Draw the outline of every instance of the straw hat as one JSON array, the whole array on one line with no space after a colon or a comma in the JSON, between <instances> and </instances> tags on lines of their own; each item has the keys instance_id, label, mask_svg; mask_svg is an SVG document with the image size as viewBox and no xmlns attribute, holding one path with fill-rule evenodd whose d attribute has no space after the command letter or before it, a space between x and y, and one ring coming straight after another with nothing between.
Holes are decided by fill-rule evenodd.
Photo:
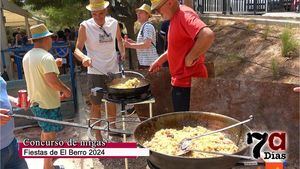
<instances>
[{"instance_id":1,"label":"straw hat","mask_svg":"<svg viewBox=\"0 0 300 169\"><path fill-rule=\"evenodd\" d=\"M38 25L34 25L30 27L30 31L32 36L31 40L39 39L53 35L53 33L49 32L49 31L45 25L44 24L40 24Z\"/></svg>"},{"instance_id":2,"label":"straw hat","mask_svg":"<svg viewBox=\"0 0 300 169\"><path fill-rule=\"evenodd\" d=\"M86 6L86 8L90 11L95 11L102 10L108 7L109 6L109 2L108 1L100 0L90 0L89 3L90 1L89 5Z\"/></svg>"},{"instance_id":3,"label":"straw hat","mask_svg":"<svg viewBox=\"0 0 300 169\"><path fill-rule=\"evenodd\" d=\"M152 16L151 11L151 7L149 5L145 4L144 3L141 7L136 9L136 11L144 11L149 14L150 18Z\"/></svg>"},{"instance_id":4,"label":"straw hat","mask_svg":"<svg viewBox=\"0 0 300 169\"><path fill-rule=\"evenodd\" d=\"M167 1L168 0L151 0L151 5L152 3L151 7L151 10L154 10L161 6L163 3Z\"/></svg>"}]
</instances>

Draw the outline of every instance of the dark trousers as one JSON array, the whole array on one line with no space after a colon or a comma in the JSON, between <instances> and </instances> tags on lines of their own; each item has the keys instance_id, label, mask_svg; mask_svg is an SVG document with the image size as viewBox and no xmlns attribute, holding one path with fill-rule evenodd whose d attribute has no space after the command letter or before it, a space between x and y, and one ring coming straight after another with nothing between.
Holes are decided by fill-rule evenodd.
<instances>
[{"instance_id":1,"label":"dark trousers","mask_svg":"<svg viewBox=\"0 0 300 169\"><path fill-rule=\"evenodd\" d=\"M174 112L183 111L189 111L190 103L190 87L177 87L173 86L172 89L172 100L173 104Z\"/></svg>"},{"instance_id":2,"label":"dark trousers","mask_svg":"<svg viewBox=\"0 0 300 169\"><path fill-rule=\"evenodd\" d=\"M25 159L19 157L18 148L18 144L16 139L14 139L8 146L2 149L1 148L0 156L1 164L0 162L1 168L2 169L28 169L27 163L26 163Z\"/></svg>"}]
</instances>

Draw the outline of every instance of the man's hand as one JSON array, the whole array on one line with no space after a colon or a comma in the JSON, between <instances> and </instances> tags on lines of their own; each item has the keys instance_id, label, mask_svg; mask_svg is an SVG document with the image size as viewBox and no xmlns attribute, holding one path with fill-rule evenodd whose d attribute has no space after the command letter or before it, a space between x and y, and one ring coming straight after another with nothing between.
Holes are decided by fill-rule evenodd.
<instances>
[{"instance_id":1,"label":"man's hand","mask_svg":"<svg viewBox=\"0 0 300 169\"><path fill-rule=\"evenodd\" d=\"M16 98L12 96L9 95L8 97L13 108L14 107L20 107L19 103L17 102L19 101L18 98ZM27 105L29 106L25 107L22 107L22 110L23 108L26 112L30 107L30 103L28 100Z\"/></svg>"},{"instance_id":2,"label":"man's hand","mask_svg":"<svg viewBox=\"0 0 300 169\"><path fill-rule=\"evenodd\" d=\"M194 65L196 63L197 57L196 59L191 56L192 55L187 55L185 58L185 65L186 67L190 67Z\"/></svg>"},{"instance_id":3,"label":"man's hand","mask_svg":"<svg viewBox=\"0 0 300 169\"><path fill-rule=\"evenodd\" d=\"M63 64L62 58L56 58L55 61L58 67L61 67Z\"/></svg>"},{"instance_id":4,"label":"man's hand","mask_svg":"<svg viewBox=\"0 0 300 169\"><path fill-rule=\"evenodd\" d=\"M124 47L127 48L131 48L131 46L132 46L130 42L126 41L124 41Z\"/></svg>"},{"instance_id":5,"label":"man's hand","mask_svg":"<svg viewBox=\"0 0 300 169\"><path fill-rule=\"evenodd\" d=\"M300 87L296 87L292 90L295 92L300 92Z\"/></svg>"},{"instance_id":6,"label":"man's hand","mask_svg":"<svg viewBox=\"0 0 300 169\"><path fill-rule=\"evenodd\" d=\"M93 64L90 63L92 63L90 58L89 57L85 57L82 61L82 65L85 67L89 67Z\"/></svg>"},{"instance_id":7,"label":"man's hand","mask_svg":"<svg viewBox=\"0 0 300 169\"><path fill-rule=\"evenodd\" d=\"M69 98L71 95L71 91L68 87L67 90L62 91L60 98L62 100L66 99L64 98Z\"/></svg>"},{"instance_id":8,"label":"man's hand","mask_svg":"<svg viewBox=\"0 0 300 169\"><path fill-rule=\"evenodd\" d=\"M194 62L202 55L206 53L211 46L214 40L215 36L212 30L208 27L205 27L199 31L195 39L195 42L193 46L185 58L185 65L186 67L190 67L193 66Z\"/></svg>"},{"instance_id":9,"label":"man's hand","mask_svg":"<svg viewBox=\"0 0 300 169\"><path fill-rule=\"evenodd\" d=\"M130 43L135 43L135 41L129 38L126 40L126 41Z\"/></svg>"},{"instance_id":10,"label":"man's hand","mask_svg":"<svg viewBox=\"0 0 300 169\"><path fill-rule=\"evenodd\" d=\"M122 56L122 53L120 57L122 58L120 58L123 62L126 58L126 55L124 53Z\"/></svg>"},{"instance_id":11,"label":"man's hand","mask_svg":"<svg viewBox=\"0 0 300 169\"><path fill-rule=\"evenodd\" d=\"M6 109L4 109L0 108L0 124L1 126L6 124L10 121L12 117L8 115L7 115L10 110Z\"/></svg>"},{"instance_id":12,"label":"man's hand","mask_svg":"<svg viewBox=\"0 0 300 169\"><path fill-rule=\"evenodd\" d=\"M159 63L159 60L154 61L150 66L149 71L151 73L155 73L159 71L161 69L162 65L163 64Z\"/></svg>"},{"instance_id":13,"label":"man's hand","mask_svg":"<svg viewBox=\"0 0 300 169\"><path fill-rule=\"evenodd\" d=\"M9 95L8 97L13 108L14 107L18 107L19 106L18 99L19 98L14 97Z\"/></svg>"}]
</instances>

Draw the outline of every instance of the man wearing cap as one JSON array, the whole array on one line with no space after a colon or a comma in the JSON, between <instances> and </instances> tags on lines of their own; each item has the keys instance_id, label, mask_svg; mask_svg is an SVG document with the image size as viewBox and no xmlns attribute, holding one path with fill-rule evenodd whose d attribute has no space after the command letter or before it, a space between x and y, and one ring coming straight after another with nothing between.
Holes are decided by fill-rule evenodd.
<instances>
[{"instance_id":1,"label":"man wearing cap","mask_svg":"<svg viewBox=\"0 0 300 169\"><path fill-rule=\"evenodd\" d=\"M119 71L117 54L115 44L115 40L117 39L118 48L123 61L125 58L125 49L122 41L121 32L117 20L107 15L107 8L109 5L109 1L99 0L90 0L88 5L85 7L91 12L92 18L89 19L82 22L80 25L78 37L74 54L80 60L84 66L88 68L88 88L91 89L95 87L105 87L106 74L110 72L115 73ZM91 118L101 118L100 106L103 95L98 93L97 92L97 96L90 95L91 109ZM111 121L115 121L116 111L116 105L111 103L108 106L108 113L110 117L109 120ZM95 131L96 139L101 140L101 135L100 131ZM82 52L84 45L88 54L86 55Z\"/></svg>"},{"instance_id":2,"label":"man wearing cap","mask_svg":"<svg viewBox=\"0 0 300 169\"><path fill-rule=\"evenodd\" d=\"M31 50L26 53L23 59L23 66L27 87L28 95L31 105L30 109L34 115L38 117L56 120L62 120L62 115L60 111L60 99L62 98L71 97L71 90L58 79L59 71L54 58L48 51L52 48L52 40L51 35L52 35L44 24L33 25L30 29L32 35L32 39L34 46ZM42 129L41 136L41 141L54 141L56 138L56 133L63 129L62 125L44 122L37 122ZM53 169L53 164L52 159L48 158L44 160L44 169Z\"/></svg>"},{"instance_id":3,"label":"man wearing cap","mask_svg":"<svg viewBox=\"0 0 300 169\"><path fill-rule=\"evenodd\" d=\"M168 36L168 50L157 59L150 67L149 72L158 72L164 62L168 61L171 76L172 94L172 99L174 111L189 111L191 80L192 77L198 77L207 78L208 76L206 68L204 64L205 58L204 54L209 49L213 42L214 38L214 34L210 28L204 23L200 19L196 12L184 5L179 4L178 0L151 0L152 4L151 9L159 12L162 16L164 20L170 20L170 24Z\"/></svg>"},{"instance_id":4,"label":"man wearing cap","mask_svg":"<svg viewBox=\"0 0 300 169\"><path fill-rule=\"evenodd\" d=\"M137 21L141 23L141 28L138 34L136 42L130 39L126 40L125 43L125 47L128 48L132 48L137 50L137 55L139 63L139 68L142 69L148 69L151 64L158 58L158 55L156 49L156 32L154 26L149 22L148 21L151 16L151 8L148 4L143 4L141 7L136 9L137 19Z\"/></svg>"}]
</instances>

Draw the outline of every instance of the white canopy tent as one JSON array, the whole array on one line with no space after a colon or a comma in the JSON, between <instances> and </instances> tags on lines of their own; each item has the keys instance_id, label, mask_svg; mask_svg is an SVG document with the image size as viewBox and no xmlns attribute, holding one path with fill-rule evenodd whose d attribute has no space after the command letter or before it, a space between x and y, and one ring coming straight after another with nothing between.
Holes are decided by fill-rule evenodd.
<instances>
[{"instance_id":1,"label":"white canopy tent","mask_svg":"<svg viewBox=\"0 0 300 169\"><path fill-rule=\"evenodd\" d=\"M4 15L5 19L5 26L8 27L9 27L26 26L25 19L25 17L21 15L11 12L7 10L3 10ZM29 25L33 25L41 22L43 22L38 19L34 17L30 17L32 18L28 18Z\"/></svg>"},{"instance_id":2,"label":"white canopy tent","mask_svg":"<svg viewBox=\"0 0 300 169\"><path fill-rule=\"evenodd\" d=\"M44 22L32 16L32 14L7 0L0 0L0 30L1 28L0 35L1 39L0 44L1 50L4 50L8 48L7 37L5 28L9 26L25 26L28 37L30 37L30 33L29 29L30 25L41 23ZM7 70L9 77L12 77L12 70L9 57L6 53L5 58ZM3 70L4 72L3 67L2 59L0 59L0 68L2 74Z\"/></svg>"}]
</instances>

